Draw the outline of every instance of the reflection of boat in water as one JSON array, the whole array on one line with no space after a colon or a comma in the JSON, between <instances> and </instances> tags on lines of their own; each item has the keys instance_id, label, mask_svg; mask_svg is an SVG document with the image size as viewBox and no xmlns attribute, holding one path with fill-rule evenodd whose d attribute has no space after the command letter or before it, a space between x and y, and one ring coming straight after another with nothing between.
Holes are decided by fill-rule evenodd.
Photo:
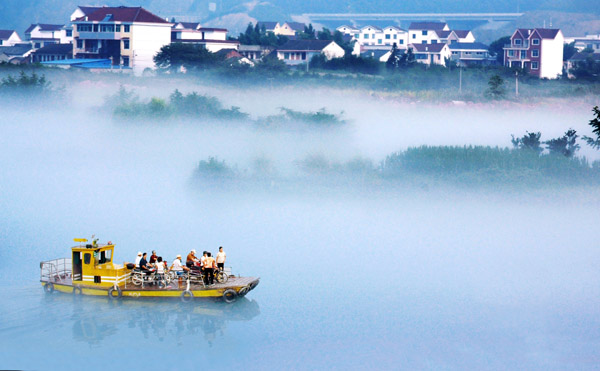
<instances>
[{"instance_id":1,"label":"reflection of boat in water","mask_svg":"<svg viewBox=\"0 0 600 371\"><path fill-rule=\"evenodd\" d=\"M153 338L162 341L174 338L179 342L182 336L189 335L196 338L200 333L209 344L226 330L227 323L233 321L249 321L260 314L259 304L255 301L242 297L230 305L225 305L212 301L198 301L193 303L167 302L159 299L114 301L106 297L75 297L63 295L46 295L43 300L48 304L59 302L61 306L56 306L63 316L65 307L72 306L72 324L73 338L78 341L85 342L93 345L115 335L130 334L133 329L138 329L143 339ZM106 312L106 318L100 314ZM50 308L55 306L48 305L45 307Z\"/></svg>"},{"instance_id":2,"label":"reflection of boat in water","mask_svg":"<svg viewBox=\"0 0 600 371\"><path fill-rule=\"evenodd\" d=\"M207 286L201 281L187 279L183 284L178 282L161 289L156 285L144 285L145 279L141 278L137 283L130 267L113 263L114 251L114 244L110 243L105 245L89 244L72 247L72 258L62 258L40 263L41 273L40 280L46 292L51 293L55 291L77 295L106 296L110 298L132 297L165 298L179 298L183 301L188 301L194 298L222 298L228 302L233 302L239 297L243 297L258 285L260 278L250 277L242 277L231 275L226 281ZM76 242L88 242L84 239L75 239ZM171 276L165 275L167 279Z\"/></svg>"}]
</instances>

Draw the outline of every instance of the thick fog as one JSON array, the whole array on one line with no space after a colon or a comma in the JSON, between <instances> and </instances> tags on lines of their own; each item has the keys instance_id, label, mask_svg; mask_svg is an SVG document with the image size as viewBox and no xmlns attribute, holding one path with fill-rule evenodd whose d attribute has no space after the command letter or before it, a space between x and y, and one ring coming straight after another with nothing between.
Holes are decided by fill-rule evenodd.
<instances>
[{"instance_id":1,"label":"thick fog","mask_svg":"<svg viewBox=\"0 0 600 371\"><path fill-rule=\"evenodd\" d=\"M600 215L600 194L595 186L556 187L540 189L463 188L454 186L354 188L341 182L313 188L314 177L303 177L297 162L311 155L342 162L359 157L378 163L393 152L420 145L468 145L511 146L510 137L540 130L544 141L561 135L570 127L590 136L591 104L562 101L540 104L457 104L411 103L389 96L361 91L335 89L258 87L251 89L165 81L139 80L124 83L144 100L156 95L165 99L175 89L217 96L225 106L237 106L254 118L277 114L280 106L300 111L315 111L323 107L347 120L346 126L323 128L301 126L267 129L243 122L228 123L191 120L129 120L114 117L104 105L104 97L116 93L119 83L95 79L66 85L67 98L49 107L28 100L0 106L0 196L0 290L6 297L0 305L0 367L5 368L71 368L74 348L97 355L111 353L110 360L89 368L103 368L111 364L137 365L135 354L157 352L169 364L174 358L184 366L213 362L229 368L493 368L592 368L598 365L600 274L598 270L597 222ZM115 262L132 261L137 251L156 250L169 261L191 249L214 251L223 245L235 273L261 277L261 284L234 308L223 309L224 303L202 304L194 310L167 303L125 303L118 307L96 300L77 302L45 297L38 283L39 261L67 256L73 238L93 235L116 244ZM258 158L267 161L292 184L277 190L260 184L232 187L226 182L202 182L193 177L197 165L212 155L243 172L250 172ZM37 346L44 361L28 357L25 345ZM600 154L583 144L579 155L598 160ZM82 320L96 324L92 336L81 335ZM224 312L212 320L203 313Z\"/></svg>"}]
</instances>

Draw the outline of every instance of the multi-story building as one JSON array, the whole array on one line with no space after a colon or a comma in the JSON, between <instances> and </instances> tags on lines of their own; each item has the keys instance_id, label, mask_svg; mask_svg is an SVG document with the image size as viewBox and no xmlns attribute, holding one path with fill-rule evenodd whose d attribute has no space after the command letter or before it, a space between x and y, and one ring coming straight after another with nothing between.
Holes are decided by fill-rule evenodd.
<instances>
[{"instance_id":1,"label":"multi-story building","mask_svg":"<svg viewBox=\"0 0 600 371\"><path fill-rule=\"evenodd\" d=\"M31 24L25 32L26 40L30 42L35 49L37 49L50 44L65 44L72 43L73 39L71 26L52 24Z\"/></svg>"},{"instance_id":2,"label":"multi-story building","mask_svg":"<svg viewBox=\"0 0 600 371\"><path fill-rule=\"evenodd\" d=\"M101 7L73 21L74 28L73 32L74 42L73 53L76 58L101 59L110 59L113 66L131 67L137 75L147 68L154 68L153 58L163 46L170 44L171 40L171 30L172 24L140 7L122 7Z\"/></svg>"},{"instance_id":3,"label":"multi-story building","mask_svg":"<svg viewBox=\"0 0 600 371\"><path fill-rule=\"evenodd\" d=\"M563 64L563 53L564 37L561 31L557 29L533 28L535 29L517 29L511 37L511 43L504 46L504 65L507 67L517 67L525 69L528 73L539 77L552 79L557 78L562 74Z\"/></svg>"},{"instance_id":4,"label":"multi-story building","mask_svg":"<svg viewBox=\"0 0 600 371\"><path fill-rule=\"evenodd\" d=\"M22 42L21 38L15 30L0 30L0 46L12 46L14 45Z\"/></svg>"}]
</instances>

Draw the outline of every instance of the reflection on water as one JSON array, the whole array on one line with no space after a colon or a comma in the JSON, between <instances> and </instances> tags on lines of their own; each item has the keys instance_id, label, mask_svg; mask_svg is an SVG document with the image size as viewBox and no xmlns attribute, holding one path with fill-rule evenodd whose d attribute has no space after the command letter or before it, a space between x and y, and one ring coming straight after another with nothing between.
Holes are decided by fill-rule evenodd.
<instances>
[{"instance_id":1,"label":"reflection on water","mask_svg":"<svg viewBox=\"0 0 600 371\"><path fill-rule=\"evenodd\" d=\"M58 311L64 316L68 316L72 322L73 340L93 345L97 345L107 338L116 335L139 336L141 340L152 339L163 343L166 339L171 339L181 346L186 336L192 336L199 340L201 334L210 347L216 338L225 334L228 321L250 321L261 313L257 302L244 297L231 304L208 300L186 303L156 299L140 300L113 300L103 297L77 297L61 294L43 295L41 308ZM52 317L51 312L44 315Z\"/></svg>"}]
</instances>

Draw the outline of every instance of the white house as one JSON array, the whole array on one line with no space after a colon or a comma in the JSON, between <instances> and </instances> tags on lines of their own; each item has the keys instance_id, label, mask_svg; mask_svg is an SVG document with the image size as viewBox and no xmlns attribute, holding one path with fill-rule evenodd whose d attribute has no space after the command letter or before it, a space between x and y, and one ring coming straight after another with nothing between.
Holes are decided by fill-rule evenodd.
<instances>
[{"instance_id":1,"label":"white house","mask_svg":"<svg viewBox=\"0 0 600 371\"><path fill-rule=\"evenodd\" d=\"M267 22L257 22L259 29L262 29L264 26L265 32L273 32L273 33L281 27L281 25L277 22L265 21Z\"/></svg>"},{"instance_id":2,"label":"white house","mask_svg":"<svg viewBox=\"0 0 600 371\"><path fill-rule=\"evenodd\" d=\"M565 37L565 43L569 43L574 42L574 46L578 51L582 51L586 49L591 49L595 53L600 53L600 35L588 35L581 37L573 37L569 38L569 42Z\"/></svg>"},{"instance_id":3,"label":"white house","mask_svg":"<svg viewBox=\"0 0 600 371\"><path fill-rule=\"evenodd\" d=\"M278 59L283 60L286 64L293 65L307 63L314 55L323 54L328 61L334 58L340 58L344 56L345 52L338 44L330 40L291 40L277 49L277 55Z\"/></svg>"},{"instance_id":4,"label":"white house","mask_svg":"<svg viewBox=\"0 0 600 371\"><path fill-rule=\"evenodd\" d=\"M433 44L441 42L440 38L437 32L440 31L450 31L450 30L446 22L412 22L409 27L408 34L408 43L413 44Z\"/></svg>"},{"instance_id":5,"label":"white house","mask_svg":"<svg viewBox=\"0 0 600 371\"><path fill-rule=\"evenodd\" d=\"M22 42L21 38L15 30L0 30L0 46L12 46L14 45Z\"/></svg>"},{"instance_id":6,"label":"white house","mask_svg":"<svg viewBox=\"0 0 600 371\"><path fill-rule=\"evenodd\" d=\"M435 64L439 65L446 66L446 59L451 58L451 51L448 44L438 43L436 44L409 44L408 47L412 49L416 62L430 65Z\"/></svg>"},{"instance_id":7,"label":"white house","mask_svg":"<svg viewBox=\"0 0 600 371\"><path fill-rule=\"evenodd\" d=\"M275 27L274 32L276 35L293 36L297 35L299 33L304 32L305 25L304 23L294 22L286 22L281 25L277 24L278 27Z\"/></svg>"},{"instance_id":8,"label":"white house","mask_svg":"<svg viewBox=\"0 0 600 371\"><path fill-rule=\"evenodd\" d=\"M474 43L465 43L456 42L448 44L451 52L451 60L460 66L483 65L491 64L495 59L490 56L488 46L484 44L476 42Z\"/></svg>"},{"instance_id":9,"label":"white house","mask_svg":"<svg viewBox=\"0 0 600 371\"><path fill-rule=\"evenodd\" d=\"M174 42L188 43L201 45L208 50L214 53L224 49L238 49L239 45L239 41L235 40L227 40L227 29L219 28L211 28L203 27L198 23L178 23L173 26L171 33L171 41Z\"/></svg>"},{"instance_id":10,"label":"white house","mask_svg":"<svg viewBox=\"0 0 600 371\"><path fill-rule=\"evenodd\" d=\"M535 28L533 29L517 29L511 37L511 43L504 46L504 65L507 67L519 67L525 69L529 74L543 78L547 78L552 79L557 78L562 74L563 64L563 55L564 37L560 29L556 29Z\"/></svg>"},{"instance_id":11,"label":"white house","mask_svg":"<svg viewBox=\"0 0 600 371\"><path fill-rule=\"evenodd\" d=\"M343 25L338 27L335 29L343 34L352 36L355 40L359 40L360 29L353 26Z\"/></svg>"},{"instance_id":12,"label":"white house","mask_svg":"<svg viewBox=\"0 0 600 371\"><path fill-rule=\"evenodd\" d=\"M51 44L65 44L72 43L73 39L72 34L72 29L70 26L51 24L31 24L25 32L26 40L30 42L35 49Z\"/></svg>"},{"instance_id":13,"label":"white house","mask_svg":"<svg viewBox=\"0 0 600 371\"><path fill-rule=\"evenodd\" d=\"M110 59L113 66L131 67L136 74L140 74L147 68L154 68L153 57L159 52L162 47L171 43L171 30L172 24L140 7L122 7L105 7L99 8L92 12L73 21L74 28L73 35L75 41L73 51L75 58Z\"/></svg>"}]
</instances>

